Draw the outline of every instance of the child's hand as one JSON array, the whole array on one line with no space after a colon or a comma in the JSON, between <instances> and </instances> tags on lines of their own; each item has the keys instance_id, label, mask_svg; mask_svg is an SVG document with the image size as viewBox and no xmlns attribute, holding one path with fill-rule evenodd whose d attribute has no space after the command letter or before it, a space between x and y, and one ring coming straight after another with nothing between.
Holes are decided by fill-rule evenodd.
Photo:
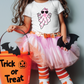
<instances>
[{"instance_id":1,"label":"child's hand","mask_svg":"<svg viewBox=\"0 0 84 84\"><path fill-rule=\"evenodd\" d=\"M13 25L9 26L9 28L7 30L7 32L11 32L15 30L16 26L17 25Z\"/></svg>"},{"instance_id":2,"label":"child's hand","mask_svg":"<svg viewBox=\"0 0 84 84\"><path fill-rule=\"evenodd\" d=\"M64 43L64 44L68 43L67 39L62 39ZM68 49L64 47L61 47L61 49L65 49L63 50L68 51Z\"/></svg>"},{"instance_id":3,"label":"child's hand","mask_svg":"<svg viewBox=\"0 0 84 84\"><path fill-rule=\"evenodd\" d=\"M66 51L68 51L68 49L64 47L62 47L60 48Z\"/></svg>"}]
</instances>

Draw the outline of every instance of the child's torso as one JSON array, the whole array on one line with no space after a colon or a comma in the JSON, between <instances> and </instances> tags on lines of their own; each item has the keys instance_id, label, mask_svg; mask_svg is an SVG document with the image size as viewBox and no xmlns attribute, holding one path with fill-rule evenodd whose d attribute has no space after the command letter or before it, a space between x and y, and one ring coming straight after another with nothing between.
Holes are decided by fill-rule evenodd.
<instances>
[{"instance_id":1,"label":"child's torso","mask_svg":"<svg viewBox=\"0 0 84 84\"><path fill-rule=\"evenodd\" d=\"M32 24L32 31L38 31L44 33L54 33L59 32L60 29L59 20L56 8L53 3L49 1L44 3L38 3L34 1L31 3L32 9L31 7L31 12L32 16L31 14Z\"/></svg>"}]
</instances>

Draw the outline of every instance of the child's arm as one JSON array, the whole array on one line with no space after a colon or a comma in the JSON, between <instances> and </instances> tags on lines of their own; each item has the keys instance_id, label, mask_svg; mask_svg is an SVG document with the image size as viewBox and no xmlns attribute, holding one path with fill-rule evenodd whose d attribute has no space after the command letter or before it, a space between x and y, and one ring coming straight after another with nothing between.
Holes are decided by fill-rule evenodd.
<instances>
[{"instance_id":1,"label":"child's arm","mask_svg":"<svg viewBox=\"0 0 84 84\"><path fill-rule=\"evenodd\" d=\"M67 43L68 42L66 38L67 38L66 31L66 27L63 17L63 13L60 13L59 16L60 25L61 31L61 36L63 36L63 39L62 39L64 43Z\"/></svg>"},{"instance_id":2,"label":"child's arm","mask_svg":"<svg viewBox=\"0 0 84 84\"><path fill-rule=\"evenodd\" d=\"M31 22L31 18L26 16L24 16L24 24L22 26L14 25L8 26L10 27L6 30L9 32L15 31L22 34L24 33L18 30L14 30L17 28L17 29L21 29L22 30L26 33L30 30Z\"/></svg>"}]
</instances>

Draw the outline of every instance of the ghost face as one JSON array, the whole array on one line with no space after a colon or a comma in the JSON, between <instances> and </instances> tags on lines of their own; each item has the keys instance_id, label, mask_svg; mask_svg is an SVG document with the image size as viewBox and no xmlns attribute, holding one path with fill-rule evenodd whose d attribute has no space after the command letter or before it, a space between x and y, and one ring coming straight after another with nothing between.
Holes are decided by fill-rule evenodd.
<instances>
[{"instance_id":1,"label":"ghost face","mask_svg":"<svg viewBox=\"0 0 84 84\"><path fill-rule=\"evenodd\" d=\"M48 10L47 9L43 9L41 12L42 16L46 18L48 15Z\"/></svg>"}]
</instances>

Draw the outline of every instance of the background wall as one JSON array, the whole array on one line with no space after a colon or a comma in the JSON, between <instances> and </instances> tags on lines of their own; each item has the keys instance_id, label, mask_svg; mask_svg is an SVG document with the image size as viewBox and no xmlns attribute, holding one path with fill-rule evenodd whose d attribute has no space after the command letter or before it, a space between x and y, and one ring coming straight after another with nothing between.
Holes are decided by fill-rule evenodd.
<instances>
[{"instance_id":1,"label":"background wall","mask_svg":"<svg viewBox=\"0 0 84 84\"><path fill-rule=\"evenodd\" d=\"M74 83L75 84L84 84L84 0L67 0L68 6L70 10L69 19L68 17L67 23L67 27L69 31L69 33L74 33L80 36L79 37L79 38L77 42L79 47L80 47L80 52L81 54L79 60L72 66L67 68L67 70L71 77ZM12 16L11 7L14 0L1 0L0 3L0 36L4 33L9 26L13 24L11 21ZM16 45L14 41L19 37L22 35L19 34L14 32L12 33L6 33L6 34L2 40L2 44L4 42L11 42L11 44L15 46ZM61 84L56 75L54 71L50 71L50 83L53 84ZM32 70L31 77L31 79L30 84L38 84L38 72L34 70Z\"/></svg>"}]
</instances>

